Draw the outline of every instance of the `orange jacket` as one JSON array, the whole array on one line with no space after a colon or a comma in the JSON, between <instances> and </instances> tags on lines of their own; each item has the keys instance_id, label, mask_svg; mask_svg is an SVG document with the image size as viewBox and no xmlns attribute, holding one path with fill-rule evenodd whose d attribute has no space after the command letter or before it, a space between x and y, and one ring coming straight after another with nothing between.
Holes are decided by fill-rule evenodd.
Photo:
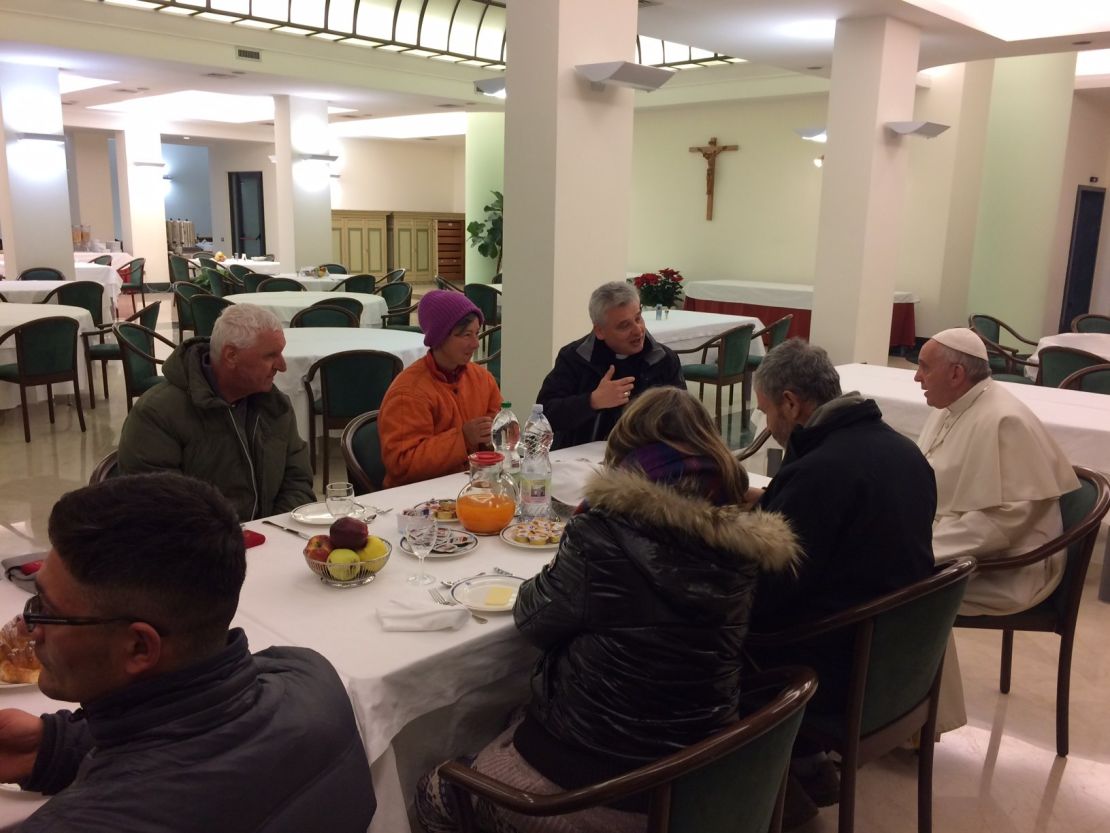
<instances>
[{"instance_id":1,"label":"orange jacket","mask_svg":"<svg viewBox=\"0 0 1110 833\"><path fill-rule=\"evenodd\" d=\"M481 365L467 363L456 383L452 383L438 367L430 351L423 359L410 365L393 381L382 402L379 418L379 431L383 460L386 470L384 486L388 488L466 470L468 451L461 428L464 422L483 416L492 416L500 410L501 394L493 376Z\"/></svg>"}]
</instances>

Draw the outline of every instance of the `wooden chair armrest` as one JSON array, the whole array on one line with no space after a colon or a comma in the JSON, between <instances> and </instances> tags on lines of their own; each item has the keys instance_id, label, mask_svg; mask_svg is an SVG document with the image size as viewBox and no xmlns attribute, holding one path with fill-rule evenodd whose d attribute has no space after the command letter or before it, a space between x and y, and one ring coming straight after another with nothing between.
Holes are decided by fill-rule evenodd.
<instances>
[{"instance_id":1,"label":"wooden chair armrest","mask_svg":"<svg viewBox=\"0 0 1110 833\"><path fill-rule=\"evenodd\" d=\"M771 432L768 428L764 428L746 448L735 451L733 454L738 463L756 454L760 449L768 440L771 436Z\"/></svg>"},{"instance_id":2,"label":"wooden chair armrest","mask_svg":"<svg viewBox=\"0 0 1110 833\"><path fill-rule=\"evenodd\" d=\"M977 571L982 572L992 572L1015 569L1035 564L1063 551L1071 544L1088 533L1085 525L1077 525L1061 538L1055 539L1041 546L1022 554L1003 556L995 556L988 554L977 557Z\"/></svg>"},{"instance_id":3,"label":"wooden chair armrest","mask_svg":"<svg viewBox=\"0 0 1110 833\"><path fill-rule=\"evenodd\" d=\"M679 354L684 354L702 351L704 355L709 349L717 344L722 340L723 334L721 334L711 338L700 345L694 347L681 350L673 350L672 352Z\"/></svg>"}]
</instances>

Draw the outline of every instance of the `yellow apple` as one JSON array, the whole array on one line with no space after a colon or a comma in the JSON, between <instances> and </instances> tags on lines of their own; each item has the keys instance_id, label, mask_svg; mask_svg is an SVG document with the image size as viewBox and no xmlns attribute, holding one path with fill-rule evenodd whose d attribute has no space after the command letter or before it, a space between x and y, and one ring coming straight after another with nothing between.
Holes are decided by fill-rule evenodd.
<instances>
[{"instance_id":1,"label":"yellow apple","mask_svg":"<svg viewBox=\"0 0 1110 833\"><path fill-rule=\"evenodd\" d=\"M359 556L355 551L345 548L340 548L331 551L327 558L327 571L332 578L341 581L349 581L355 579L360 572Z\"/></svg>"},{"instance_id":2,"label":"yellow apple","mask_svg":"<svg viewBox=\"0 0 1110 833\"><path fill-rule=\"evenodd\" d=\"M389 551L388 544L377 536L370 536L365 546L356 552L363 563L363 568L372 573L380 571L387 561L385 557Z\"/></svg>"}]
</instances>

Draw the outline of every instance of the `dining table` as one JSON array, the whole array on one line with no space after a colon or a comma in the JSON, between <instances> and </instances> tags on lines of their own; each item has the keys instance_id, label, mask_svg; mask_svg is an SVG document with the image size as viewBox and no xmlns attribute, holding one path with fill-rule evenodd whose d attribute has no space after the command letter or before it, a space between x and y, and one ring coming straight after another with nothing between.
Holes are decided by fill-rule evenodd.
<instances>
[{"instance_id":1,"label":"dining table","mask_svg":"<svg viewBox=\"0 0 1110 833\"><path fill-rule=\"evenodd\" d=\"M281 273L274 276L288 278L296 281L310 291L331 291L343 281L352 276L345 274L327 274L321 277L315 274L307 275L292 273Z\"/></svg>"},{"instance_id":2,"label":"dining table","mask_svg":"<svg viewBox=\"0 0 1110 833\"><path fill-rule=\"evenodd\" d=\"M75 252L73 254L75 262L89 262L108 254L111 258L110 265L113 270L117 270L121 267L131 262L134 258L133 254L126 252Z\"/></svg>"},{"instance_id":3,"label":"dining table","mask_svg":"<svg viewBox=\"0 0 1110 833\"><path fill-rule=\"evenodd\" d=\"M350 350L376 350L391 353L401 359L403 366L407 367L424 356L427 351L422 334L399 330L363 327L357 328L332 328L307 327L284 329L286 344L283 354L286 370L276 375L274 385L290 398L297 421L300 437L310 437L307 398L302 379L316 361L329 355ZM314 396L320 396L320 381L318 375L313 384Z\"/></svg>"},{"instance_id":4,"label":"dining table","mask_svg":"<svg viewBox=\"0 0 1110 833\"><path fill-rule=\"evenodd\" d=\"M0 283L0 293L6 298L9 303L19 303L23 304L40 303L54 290L67 284L67 281L45 280L21 280ZM103 295L102 308L102 322L109 324L112 320L112 300L109 293L105 291Z\"/></svg>"},{"instance_id":5,"label":"dining table","mask_svg":"<svg viewBox=\"0 0 1110 833\"><path fill-rule=\"evenodd\" d=\"M763 329L763 322L758 318L750 316L691 311L674 309L667 312L661 317L657 317L654 308L644 308L643 315L645 326L655 340L676 351L697 347L708 340L736 327L751 324L755 332ZM750 342L749 355L764 356L765 348L762 339L756 338ZM682 354L679 358L684 365L702 363L701 353L694 352ZM716 362L716 348L711 348L704 361L711 363Z\"/></svg>"},{"instance_id":6,"label":"dining table","mask_svg":"<svg viewBox=\"0 0 1110 833\"><path fill-rule=\"evenodd\" d=\"M1089 353L1099 356L1110 363L1110 334L1102 333L1061 333L1046 336L1039 339L1035 352L1030 356L1029 361L1035 364L1039 364L1038 354L1045 347L1064 347ZM1039 366L1025 366L1024 371L1027 376L1033 380L1037 377Z\"/></svg>"},{"instance_id":7,"label":"dining table","mask_svg":"<svg viewBox=\"0 0 1110 833\"><path fill-rule=\"evenodd\" d=\"M54 316L64 316L76 319L81 333L95 330L91 314L84 308L66 305L31 303L0 303L0 338L17 326L38 319ZM0 386L0 410L18 407L20 403L19 385L5 383ZM79 337L76 349L78 382L82 391L88 392L88 379ZM16 363L15 338L11 337L0 346L0 364ZM28 404L44 401L46 397L46 385L41 385L26 389ZM55 393L73 393L73 384L68 382L54 384Z\"/></svg>"},{"instance_id":8,"label":"dining table","mask_svg":"<svg viewBox=\"0 0 1110 833\"><path fill-rule=\"evenodd\" d=\"M325 291L278 291L266 292L242 293L226 296L226 300L235 303L251 304L269 310L281 321L283 327L288 327L294 315L301 310L318 303L329 301L341 297L351 298L360 302L364 307L359 325L364 328L380 328L388 308L385 300L380 296L363 293L333 292Z\"/></svg>"},{"instance_id":9,"label":"dining table","mask_svg":"<svg viewBox=\"0 0 1110 833\"><path fill-rule=\"evenodd\" d=\"M282 263L268 260L255 260L251 258L226 258L221 261L216 261L226 268L231 265L237 265L242 266L258 274L264 274L270 276L276 276L282 272ZM197 266L201 266L198 257L214 260L213 253L201 253L190 257L190 261Z\"/></svg>"},{"instance_id":10,"label":"dining table","mask_svg":"<svg viewBox=\"0 0 1110 833\"><path fill-rule=\"evenodd\" d=\"M73 266L74 279L93 281L100 283L105 286L105 293L110 304L114 305L121 291L122 280L116 269L111 266L84 262L75 262ZM24 283L17 280L17 275L10 275L7 280L0 281L0 291L7 295L7 289L17 283ZM3 254L0 254L0 275L4 272ZM65 279L70 281L68 274Z\"/></svg>"}]
</instances>

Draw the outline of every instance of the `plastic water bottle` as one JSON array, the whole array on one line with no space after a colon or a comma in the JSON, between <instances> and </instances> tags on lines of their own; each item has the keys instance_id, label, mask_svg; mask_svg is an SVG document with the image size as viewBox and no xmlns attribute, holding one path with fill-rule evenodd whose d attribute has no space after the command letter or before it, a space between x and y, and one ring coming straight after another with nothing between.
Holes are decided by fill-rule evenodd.
<instances>
[{"instance_id":1,"label":"plastic water bottle","mask_svg":"<svg viewBox=\"0 0 1110 833\"><path fill-rule=\"evenodd\" d=\"M552 427L544 415L542 405L538 404L533 406L532 412L524 427L522 443L523 447L521 465L521 514L525 517L539 517L548 515L550 511L551 495L551 465L549 453L554 439Z\"/></svg>"},{"instance_id":2,"label":"plastic water bottle","mask_svg":"<svg viewBox=\"0 0 1110 833\"><path fill-rule=\"evenodd\" d=\"M503 454L505 459L504 471L512 477L514 484L519 492L521 463L519 448L521 433L520 425L510 402L503 402L500 411L494 418L491 431L493 448Z\"/></svg>"}]
</instances>

